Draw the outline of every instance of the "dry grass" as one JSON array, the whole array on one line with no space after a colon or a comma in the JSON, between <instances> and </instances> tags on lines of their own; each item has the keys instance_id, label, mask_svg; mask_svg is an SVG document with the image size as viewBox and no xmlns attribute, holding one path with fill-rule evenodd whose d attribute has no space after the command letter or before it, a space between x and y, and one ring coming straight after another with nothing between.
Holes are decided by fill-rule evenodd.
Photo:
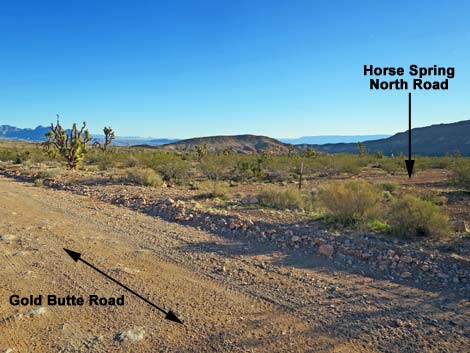
<instances>
[{"instance_id":1,"label":"dry grass","mask_svg":"<svg viewBox=\"0 0 470 353\"><path fill-rule=\"evenodd\" d=\"M139 185L156 187L157 186L161 186L163 183L161 176L152 169L148 168L129 168L128 171L126 180Z\"/></svg>"},{"instance_id":2,"label":"dry grass","mask_svg":"<svg viewBox=\"0 0 470 353\"><path fill-rule=\"evenodd\" d=\"M267 206L272 207L283 209L294 209L313 210L313 199L312 194L305 192L300 192L297 188L292 186L286 187L268 186L261 189L257 196L260 203Z\"/></svg>"}]
</instances>

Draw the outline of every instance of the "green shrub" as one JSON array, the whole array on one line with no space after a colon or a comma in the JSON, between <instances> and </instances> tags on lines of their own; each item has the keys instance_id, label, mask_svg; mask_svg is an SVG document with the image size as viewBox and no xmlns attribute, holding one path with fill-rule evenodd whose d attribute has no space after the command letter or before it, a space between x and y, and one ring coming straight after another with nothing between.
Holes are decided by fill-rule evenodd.
<instances>
[{"instance_id":1,"label":"green shrub","mask_svg":"<svg viewBox=\"0 0 470 353\"><path fill-rule=\"evenodd\" d=\"M139 165L139 159L138 159L134 156L131 155L126 159L124 164L126 168L131 168L135 167Z\"/></svg>"},{"instance_id":2,"label":"green shrub","mask_svg":"<svg viewBox=\"0 0 470 353\"><path fill-rule=\"evenodd\" d=\"M42 168L37 172L36 177L40 179L54 178L60 175L61 173L61 169L59 168Z\"/></svg>"},{"instance_id":3,"label":"green shrub","mask_svg":"<svg viewBox=\"0 0 470 353\"><path fill-rule=\"evenodd\" d=\"M177 184L187 184L189 179L190 171L191 166L189 162L179 159L173 159L175 160L170 160L157 166L157 169L162 176L165 181L169 181L174 182Z\"/></svg>"},{"instance_id":4,"label":"green shrub","mask_svg":"<svg viewBox=\"0 0 470 353\"><path fill-rule=\"evenodd\" d=\"M228 198L228 187L226 183L224 182L213 182L213 188L212 186L211 196L215 198L226 199Z\"/></svg>"},{"instance_id":5,"label":"green shrub","mask_svg":"<svg viewBox=\"0 0 470 353\"><path fill-rule=\"evenodd\" d=\"M453 176L453 181L457 184L463 186L467 188L470 188L470 160L468 159L459 158L454 164L452 168Z\"/></svg>"},{"instance_id":6,"label":"green shrub","mask_svg":"<svg viewBox=\"0 0 470 353\"><path fill-rule=\"evenodd\" d=\"M319 195L320 201L327 211L329 217L334 221L344 226L363 224L370 220L375 219L378 215L382 193L368 182L359 180L355 181L332 183L320 189Z\"/></svg>"},{"instance_id":7,"label":"green shrub","mask_svg":"<svg viewBox=\"0 0 470 353\"><path fill-rule=\"evenodd\" d=\"M376 219L373 220L368 222L367 224L370 230L380 233L389 233L391 230L391 228L389 224L383 222L383 221Z\"/></svg>"},{"instance_id":8,"label":"green shrub","mask_svg":"<svg viewBox=\"0 0 470 353\"><path fill-rule=\"evenodd\" d=\"M399 156L401 157L391 157L380 159L379 166L380 168L389 174L394 175L401 172L403 173L406 171L405 166L405 160L403 156Z\"/></svg>"},{"instance_id":9,"label":"green shrub","mask_svg":"<svg viewBox=\"0 0 470 353\"><path fill-rule=\"evenodd\" d=\"M387 181L379 183L376 185L381 189L385 191L387 191L392 194L396 192L400 187L400 186L398 183L390 181Z\"/></svg>"},{"instance_id":10,"label":"green shrub","mask_svg":"<svg viewBox=\"0 0 470 353\"><path fill-rule=\"evenodd\" d=\"M445 236L449 234L449 220L446 214L443 213L439 206L427 201L411 195L406 195L394 202L389 213L389 221L392 233L404 236L439 237Z\"/></svg>"},{"instance_id":11,"label":"green shrub","mask_svg":"<svg viewBox=\"0 0 470 353\"><path fill-rule=\"evenodd\" d=\"M132 168L128 170L127 180L131 182L139 185L150 186L160 186L164 183L160 175L156 173L153 169L147 168Z\"/></svg>"},{"instance_id":12,"label":"green shrub","mask_svg":"<svg viewBox=\"0 0 470 353\"><path fill-rule=\"evenodd\" d=\"M266 206L284 209L296 209L313 210L313 198L312 194L305 192L300 192L297 188L292 186L288 187L268 186L262 189L258 194L257 197L260 203L261 204Z\"/></svg>"},{"instance_id":13,"label":"green shrub","mask_svg":"<svg viewBox=\"0 0 470 353\"><path fill-rule=\"evenodd\" d=\"M43 185L44 184L44 180L40 178L38 178L34 180L33 185L37 187L39 187Z\"/></svg>"}]
</instances>

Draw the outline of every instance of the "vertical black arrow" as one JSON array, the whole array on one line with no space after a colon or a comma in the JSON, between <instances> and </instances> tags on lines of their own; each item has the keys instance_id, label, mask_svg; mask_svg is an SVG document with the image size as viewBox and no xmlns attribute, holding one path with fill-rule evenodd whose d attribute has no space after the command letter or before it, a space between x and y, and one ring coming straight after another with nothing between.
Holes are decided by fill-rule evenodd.
<instances>
[{"instance_id":1,"label":"vertical black arrow","mask_svg":"<svg viewBox=\"0 0 470 353\"><path fill-rule=\"evenodd\" d=\"M412 135L411 128L412 130L411 123L411 91L408 95L409 100L408 103L408 118L409 122L408 137L408 145L409 149L408 154L408 160L405 160L405 162L409 178L411 178L415 161L411 159L412 157L412 142L411 133Z\"/></svg>"},{"instance_id":2,"label":"vertical black arrow","mask_svg":"<svg viewBox=\"0 0 470 353\"><path fill-rule=\"evenodd\" d=\"M140 295L131 289L116 280L94 266L85 260L81 258L81 254L77 252L64 248L65 251L75 262L80 261L84 263L107 278L125 289L144 301L161 312L165 314L165 319L181 324L183 323L171 310L167 312Z\"/></svg>"}]
</instances>

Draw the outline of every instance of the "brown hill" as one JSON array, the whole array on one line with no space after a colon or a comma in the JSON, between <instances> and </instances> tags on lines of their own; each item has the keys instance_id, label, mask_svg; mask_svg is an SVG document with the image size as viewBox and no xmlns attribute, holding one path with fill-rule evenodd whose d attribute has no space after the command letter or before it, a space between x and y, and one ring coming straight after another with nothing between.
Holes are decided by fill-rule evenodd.
<instances>
[{"instance_id":1,"label":"brown hill","mask_svg":"<svg viewBox=\"0 0 470 353\"><path fill-rule=\"evenodd\" d=\"M245 154L250 153L259 153L264 151L272 153L287 153L289 149L288 145L270 137L262 136L250 135L221 136L217 136L194 138L179 141L161 146L161 148L168 150L183 151L194 151L196 146L201 146L206 145L207 150L210 152L222 152L228 149L232 150L235 153L241 153Z\"/></svg>"}]
</instances>

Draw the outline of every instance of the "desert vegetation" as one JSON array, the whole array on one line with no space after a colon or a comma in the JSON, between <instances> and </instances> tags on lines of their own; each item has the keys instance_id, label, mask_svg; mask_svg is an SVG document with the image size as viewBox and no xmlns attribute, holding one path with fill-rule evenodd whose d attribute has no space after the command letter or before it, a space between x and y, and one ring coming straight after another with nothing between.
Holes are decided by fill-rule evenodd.
<instances>
[{"instance_id":1,"label":"desert vegetation","mask_svg":"<svg viewBox=\"0 0 470 353\"><path fill-rule=\"evenodd\" d=\"M131 185L170 189L188 199L205 202L210 209L216 201L218 209L225 208L230 211L233 205L248 196L254 201L249 204L250 209L286 211L297 215L300 219L310 218L324 221L326 226L353 229L366 229L386 235L416 238L440 238L452 236L451 221L456 221L452 216L453 206L446 203L448 195L464 195L459 202L469 202L465 194L469 190L470 159L455 155L444 157L416 157L416 176L438 175L445 184L445 190L410 183L406 177L403 156L387 157L380 153L369 154L358 144L358 154L327 154L308 149L303 152L290 149L285 153L264 153L239 154L228 150L220 153L209 152L207 146L203 145L188 151L170 151L158 148L140 147L116 147L111 145L115 132L109 127L104 128L105 138L103 144L95 144L95 148L89 148L91 138L84 123L80 129L74 124L71 130L66 130L58 123L51 126L51 130L43 147L38 144L19 142L0 142L0 160L6 165L15 166L36 179L36 184L41 186L44 180L58 178L67 178L67 169L75 169L74 181L78 183L82 174L84 179L104 178L109 185ZM303 177L302 190L298 183Z\"/></svg>"}]
</instances>

